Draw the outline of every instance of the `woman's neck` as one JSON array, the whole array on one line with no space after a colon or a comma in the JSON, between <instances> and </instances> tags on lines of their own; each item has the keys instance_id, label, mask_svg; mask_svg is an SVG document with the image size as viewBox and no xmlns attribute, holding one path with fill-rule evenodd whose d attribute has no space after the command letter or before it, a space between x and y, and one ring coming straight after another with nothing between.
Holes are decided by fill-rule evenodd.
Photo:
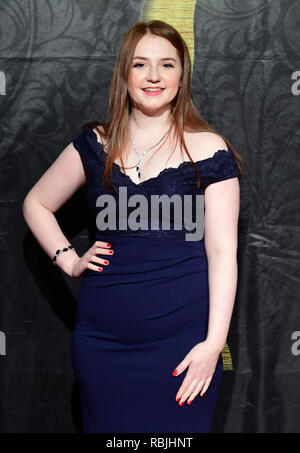
<instances>
[{"instance_id":1,"label":"woman's neck","mask_svg":"<svg viewBox=\"0 0 300 453\"><path fill-rule=\"evenodd\" d=\"M137 111L132 113L129 117L129 129L132 136L139 137L156 137L163 134L170 128L171 124L171 116L168 110L159 116L148 116L141 112Z\"/></svg>"}]
</instances>

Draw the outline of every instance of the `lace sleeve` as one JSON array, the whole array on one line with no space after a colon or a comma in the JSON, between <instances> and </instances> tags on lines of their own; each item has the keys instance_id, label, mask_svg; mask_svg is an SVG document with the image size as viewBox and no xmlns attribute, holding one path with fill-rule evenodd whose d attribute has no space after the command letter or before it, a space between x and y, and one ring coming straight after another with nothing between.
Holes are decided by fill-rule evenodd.
<instances>
[{"instance_id":1,"label":"lace sleeve","mask_svg":"<svg viewBox=\"0 0 300 453\"><path fill-rule=\"evenodd\" d=\"M213 156L206 167L204 174L204 184L205 188L212 183L214 183L235 177L239 176L239 169L233 155L232 151L223 149L224 150L218 150Z\"/></svg>"},{"instance_id":2,"label":"lace sleeve","mask_svg":"<svg viewBox=\"0 0 300 453\"><path fill-rule=\"evenodd\" d=\"M87 133L83 132L72 141L74 147L78 152L81 158L83 164L86 171L88 171L89 167L88 142L87 144L86 134Z\"/></svg>"}]
</instances>

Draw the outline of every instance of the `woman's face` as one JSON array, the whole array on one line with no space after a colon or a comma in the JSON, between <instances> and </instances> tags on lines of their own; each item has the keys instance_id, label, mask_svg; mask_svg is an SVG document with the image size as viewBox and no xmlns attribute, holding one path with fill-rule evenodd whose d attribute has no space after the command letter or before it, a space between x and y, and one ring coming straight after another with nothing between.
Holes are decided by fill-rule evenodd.
<instances>
[{"instance_id":1,"label":"woman's face","mask_svg":"<svg viewBox=\"0 0 300 453\"><path fill-rule=\"evenodd\" d=\"M170 103L175 97L181 83L180 80L182 73L182 66L176 49L167 39L151 34L146 34L141 38L136 47L129 73L128 82L128 91L134 108L141 110L146 114L156 114L170 108ZM156 87L161 88L157 91L144 91L150 87Z\"/></svg>"}]
</instances>

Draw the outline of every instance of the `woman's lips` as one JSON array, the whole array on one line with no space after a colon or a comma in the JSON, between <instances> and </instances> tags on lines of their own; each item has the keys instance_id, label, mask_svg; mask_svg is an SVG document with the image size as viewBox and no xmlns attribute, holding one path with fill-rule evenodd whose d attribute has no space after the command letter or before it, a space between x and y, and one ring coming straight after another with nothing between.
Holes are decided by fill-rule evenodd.
<instances>
[{"instance_id":1,"label":"woman's lips","mask_svg":"<svg viewBox=\"0 0 300 453\"><path fill-rule=\"evenodd\" d=\"M162 93L164 89L160 89L162 90L153 91L149 91L143 90L146 95L153 96L158 95Z\"/></svg>"}]
</instances>

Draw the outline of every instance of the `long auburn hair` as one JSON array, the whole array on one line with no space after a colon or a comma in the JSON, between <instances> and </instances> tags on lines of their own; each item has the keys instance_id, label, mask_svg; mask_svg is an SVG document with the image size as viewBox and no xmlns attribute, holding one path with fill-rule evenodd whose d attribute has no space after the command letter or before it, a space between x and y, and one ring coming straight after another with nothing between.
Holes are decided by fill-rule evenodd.
<instances>
[{"instance_id":1,"label":"long auburn hair","mask_svg":"<svg viewBox=\"0 0 300 453\"><path fill-rule=\"evenodd\" d=\"M126 33L121 44L116 60L111 83L108 111L108 118L106 122L91 121L84 123L82 127L83 132L88 127L96 128L100 135L102 144L104 137L106 153L105 167L102 177L102 182L108 191L112 188L116 190L112 180L112 174L113 162L119 157L121 162L121 168L125 168L123 164L122 150L129 141L129 118L132 108L131 100L127 88L127 82L136 46L141 38L148 33L167 39L177 49L182 67L181 85L175 97L172 101L170 113L171 126L158 151L172 131L175 138L174 151L179 137L181 150L183 147L194 167L197 175L197 188L200 188L200 175L197 166L193 161L188 151L184 138L183 131L196 132L208 131L219 135L226 143L232 152L239 170L239 178L243 175L242 170L244 162L229 140L209 126L199 113L193 102L191 92L191 61L187 45L178 31L168 23L157 20L151 20L147 22L139 22L133 25ZM101 125L102 131L97 127Z\"/></svg>"}]
</instances>

